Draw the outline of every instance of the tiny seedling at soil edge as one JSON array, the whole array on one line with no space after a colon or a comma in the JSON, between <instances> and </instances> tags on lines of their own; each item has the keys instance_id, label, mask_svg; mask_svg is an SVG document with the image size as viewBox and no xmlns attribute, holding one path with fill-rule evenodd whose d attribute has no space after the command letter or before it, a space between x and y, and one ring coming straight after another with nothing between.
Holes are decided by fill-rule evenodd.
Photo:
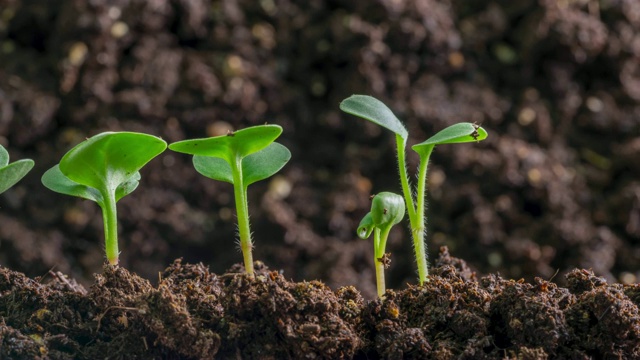
<instances>
[{"instance_id":1,"label":"tiny seedling at soil edge","mask_svg":"<svg viewBox=\"0 0 640 360\"><path fill-rule=\"evenodd\" d=\"M363 239L367 239L373 231L374 235L374 259L376 275L376 281L378 296L382 297L386 291L384 270L388 267L389 261L388 255L385 252L387 239L390 231L393 226L401 222L404 217L405 211L405 203L402 196L388 192L381 192L373 197L371 211L365 215L359 225L357 232L358 236Z\"/></svg>"},{"instance_id":2,"label":"tiny seedling at soil edge","mask_svg":"<svg viewBox=\"0 0 640 360\"><path fill-rule=\"evenodd\" d=\"M186 140L170 144L169 148L174 151L187 154L194 155L193 162L195 169L204 176L215 180L227 182L233 184L237 216L239 237L246 272L252 277L254 272L253 267L252 245L247 196L247 189L249 185L272 176L277 172L289 161L291 154L286 147L273 141L282 133L282 127L275 125L259 125L232 132L221 136L199 139Z\"/></svg>"},{"instance_id":3,"label":"tiny seedling at soil edge","mask_svg":"<svg viewBox=\"0 0 640 360\"><path fill-rule=\"evenodd\" d=\"M34 161L30 159L22 159L9 164L9 155L5 148L0 145L0 194L2 193L14 185L26 175L34 166Z\"/></svg>"},{"instance_id":4,"label":"tiny seedling at soil edge","mask_svg":"<svg viewBox=\"0 0 640 360\"><path fill-rule=\"evenodd\" d=\"M459 123L449 126L423 142L411 147L419 154L420 159L415 197L408 177L405 159L405 151L408 134L406 129L389 108L385 104L373 97L364 95L353 95L341 102L340 109L345 112L365 119L394 132L396 137L398 164L401 185L407 208L411 228L418 271L419 281L421 285L428 280L428 269L426 253L426 245L424 240L425 230L425 204L427 169L430 156L436 145L458 143L477 142L483 140L487 137L487 132L480 126L470 123Z\"/></svg>"},{"instance_id":5,"label":"tiny seedling at soil edge","mask_svg":"<svg viewBox=\"0 0 640 360\"><path fill-rule=\"evenodd\" d=\"M137 188L140 178L139 170L152 159L164 151L167 146L165 141L152 135L130 132L104 132L88 139L77 145L66 153L58 164L47 171L42 177L43 185L53 191L94 201L101 207L103 215L105 238L105 249L108 262L112 265L117 265L119 256L117 226L117 212L116 203L123 197L129 194Z\"/></svg>"}]
</instances>

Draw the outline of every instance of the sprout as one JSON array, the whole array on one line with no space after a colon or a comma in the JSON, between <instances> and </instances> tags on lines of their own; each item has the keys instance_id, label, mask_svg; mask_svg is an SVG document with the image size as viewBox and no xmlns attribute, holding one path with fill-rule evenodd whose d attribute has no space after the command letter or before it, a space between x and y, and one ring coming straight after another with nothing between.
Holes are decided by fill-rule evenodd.
<instances>
[{"instance_id":1,"label":"sprout","mask_svg":"<svg viewBox=\"0 0 640 360\"><path fill-rule=\"evenodd\" d=\"M366 214L360 223L357 232L358 236L363 239L367 239L373 231L374 235L374 259L376 274L376 281L378 296L381 297L385 294L385 278L384 271L389 265L389 255L385 253L387 239L390 231L393 226L401 222L405 213L405 203L402 196L388 192L383 192L374 196L370 212Z\"/></svg>"},{"instance_id":2,"label":"sprout","mask_svg":"<svg viewBox=\"0 0 640 360\"><path fill-rule=\"evenodd\" d=\"M0 145L0 194L4 192L14 185L26 175L34 166L34 161L30 159L24 159L9 163L9 155L5 148Z\"/></svg>"},{"instance_id":3,"label":"sprout","mask_svg":"<svg viewBox=\"0 0 640 360\"><path fill-rule=\"evenodd\" d=\"M247 195L247 189L250 184L268 178L280 170L289 160L291 155L288 149L282 145L273 141L282 133L282 127L275 125L262 125L251 127L234 132L230 132L226 135L201 139L186 140L170 144L169 148L174 151L194 155L193 162L195 169L201 174L209 178L233 184L237 215L241 250L243 254L245 269L248 274L253 275L252 241L250 228Z\"/></svg>"},{"instance_id":4,"label":"sprout","mask_svg":"<svg viewBox=\"0 0 640 360\"><path fill-rule=\"evenodd\" d=\"M140 177L139 170L147 163L166 149L166 142L157 137L145 134L129 132L104 132L86 140L74 147L65 154L59 163L47 171L42 177L42 184L53 191L94 201L102 208L105 236L105 249L108 262L113 265L117 265L119 256L117 232L117 214L116 203L123 197L129 194L137 188Z\"/></svg>"},{"instance_id":5,"label":"sprout","mask_svg":"<svg viewBox=\"0 0 640 360\"><path fill-rule=\"evenodd\" d=\"M396 134L396 141L399 172L403 194L406 202L412 234L420 284L428 280L428 270L426 252L426 245L424 240L425 228L425 200L427 168L430 156L436 145L457 143L476 142L483 140L487 137L487 132L481 127L475 124L467 123L460 123L450 126L423 142L412 147L420 156L417 187L414 199L412 188L408 178L405 159L405 151L408 134L407 130L384 103L370 96L362 95L353 95L341 102L340 109L345 112L370 121L390 130Z\"/></svg>"}]
</instances>

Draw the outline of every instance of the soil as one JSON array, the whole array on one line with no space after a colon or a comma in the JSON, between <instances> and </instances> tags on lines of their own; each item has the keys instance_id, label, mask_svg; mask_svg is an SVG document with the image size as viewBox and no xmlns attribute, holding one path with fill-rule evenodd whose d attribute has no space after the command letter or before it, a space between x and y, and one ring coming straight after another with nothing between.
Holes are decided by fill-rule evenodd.
<instances>
[{"instance_id":1,"label":"soil","mask_svg":"<svg viewBox=\"0 0 640 360\"><path fill-rule=\"evenodd\" d=\"M536 277L535 283L506 280L494 274L478 279L463 261L450 256L443 246L429 283L397 291L388 290L384 298L366 302L354 286L344 287L334 292L322 282L292 282L258 262L256 277L248 277L239 265L219 277L202 264L191 265L177 260L163 272L157 287L123 268L106 265L89 290L61 274L52 272L46 282L26 278L23 274L0 267L0 357L4 359L87 359L106 358L216 358L279 359L293 358L418 359L568 359L609 358L632 359L640 357L640 320L637 285L614 285L586 270L575 270L567 275L568 289Z\"/></svg>"},{"instance_id":2,"label":"soil","mask_svg":"<svg viewBox=\"0 0 640 360\"><path fill-rule=\"evenodd\" d=\"M31 158L37 162L32 173L0 197L0 262L3 272L2 293L25 300L26 308L4 319L1 338L20 354L49 356L122 354L121 350L160 357L235 356L237 350L247 356L297 357L303 351L325 356L418 357L426 351L431 356L529 358L638 357L634 347L637 331L618 332L618 328L637 323L640 237L640 7L635 0L579 1L529 0L516 1L412 0L402 1L96 0L52 1L0 0L0 141L14 159ZM255 248L254 256L281 272L263 271L260 285L224 271L241 259L235 243L235 222L231 187L196 174L188 157L167 151L143 168L140 188L118 203L122 269L103 268L102 223L97 205L47 191L38 180L73 145L104 130L140 131L160 136L169 142L220 134L267 121L284 127L280 141L292 151L292 160L279 174L248 189ZM399 191L392 134L340 112L337 103L353 93L372 94L387 103L409 128L409 146L458 121L481 123L491 136L479 144L438 147L429 169L428 243L431 260L442 245L467 262L469 269L454 264L458 273L435 261L432 281L424 288L409 286L417 281L408 229L397 226L391 234L386 250L392 254L387 276L387 302L365 302L376 297L371 243L357 239L355 228L370 206L369 195L384 191ZM223 302L228 287L250 291L260 300L268 290L290 295L276 306L288 315L274 314L257 303L233 316L235 322L222 324L213 317L230 318L233 306ZM271 332L256 334L242 324L255 321L253 311L284 322ZM288 345L287 350L252 347L248 336L261 336ZM410 304L434 301L449 310L410 311ZM310 309L312 318L295 319L297 308L285 305L295 300ZM338 329L344 340L332 339L327 329ZM417 157L408 149L408 164L415 169ZM64 312L44 305L62 300ZM60 323L41 332L50 316ZM300 299L324 294L322 301ZM324 307L329 307L334 315L322 317ZM189 301L200 295L208 297L202 302ZM449 346L462 338L474 341ZM166 320L156 315L169 310Z\"/></svg>"}]
</instances>

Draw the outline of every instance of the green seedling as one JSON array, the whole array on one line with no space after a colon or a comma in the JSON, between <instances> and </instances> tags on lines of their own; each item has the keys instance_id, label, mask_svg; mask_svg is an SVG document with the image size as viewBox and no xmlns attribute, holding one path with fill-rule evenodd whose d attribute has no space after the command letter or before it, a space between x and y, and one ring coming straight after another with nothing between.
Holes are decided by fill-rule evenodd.
<instances>
[{"instance_id":1,"label":"green seedling","mask_svg":"<svg viewBox=\"0 0 640 360\"><path fill-rule=\"evenodd\" d=\"M358 236L363 239L368 239L373 231L374 235L374 259L376 275L376 281L378 296L382 297L386 291L384 270L388 267L390 260L388 254L385 253L387 239L390 231L393 226L401 222L404 217L405 211L405 202L402 196L388 192L383 192L374 196L372 202L371 211L365 215L359 225L357 232Z\"/></svg>"},{"instance_id":2,"label":"green seedling","mask_svg":"<svg viewBox=\"0 0 640 360\"><path fill-rule=\"evenodd\" d=\"M120 199L129 194L137 188L140 178L139 170L147 163L166 149L167 145L165 141L157 137L146 134L130 132L105 132L87 139L73 148L64 155L59 164L48 170L42 177L42 183L48 188L53 191L94 201L101 207L103 216L105 237L105 249L108 262L113 265L117 265L119 256L117 225L117 211L116 204Z\"/></svg>"},{"instance_id":3,"label":"green seedling","mask_svg":"<svg viewBox=\"0 0 640 360\"><path fill-rule=\"evenodd\" d=\"M253 277L253 267L252 244L247 197L247 189L249 185L269 177L276 173L289 161L291 154L285 146L274 142L282 132L282 128L277 125L261 125L247 128L220 136L182 141L170 144L169 148L174 151L194 155L193 162L195 169L201 174L212 179L233 184L240 242L246 272Z\"/></svg>"},{"instance_id":4,"label":"green seedling","mask_svg":"<svg viewBox=\"0 0 640 360\"><path fill-rule=\"evenodd\" d=\"M0 145L0 194L7 190L14 185L26 175L34 166L34 161L30 159L22 159L9 164L9 155L5 148Z\"/></svg>"},{"instance_id":5,"label":"green seedling","mask_svg":"<svg viewBox=\"0 0 640 360\"><path fill-rule=\"evenodd\" d=\"M341 102L340 109L345 112L365 119L394 132L396 137L398 164L402 190L407 206L418 270L419 281L421 285L428 280L428 271L425 238L425 200L427 169L430 156L436 145L458 143L477 142L483 140L487 137L487 132L480 126L470 123L460 123L449 126L423 142L411 147L420 156L417 185L414 193L408 177L405 158L405 150L408 137L408 133L404 126L384 103L370 96L362 95L353 95Z\"/></svg>"}]
</instances>

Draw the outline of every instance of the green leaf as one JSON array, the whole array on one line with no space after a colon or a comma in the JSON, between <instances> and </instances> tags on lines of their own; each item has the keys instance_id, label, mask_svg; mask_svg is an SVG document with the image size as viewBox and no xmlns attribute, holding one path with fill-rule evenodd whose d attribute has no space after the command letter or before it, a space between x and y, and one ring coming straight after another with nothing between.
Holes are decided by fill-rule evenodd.
<instances>
[{"instance_id":1,"label":"green leaf","mask_svg":"<svg viewBox=\"0 0 640 360\"><path fill-rule=\"evenodd\" d=\"M115 191L123 183L127 181L148 162L166 149L166 142L159 138L148 134L128 132L106 132L97 135L79 144L69 151L60 161L60 171L67 177L74 182L103 191Z\"/></svg>"},{"instance_id":2,"label":"green leaf","mask_svg":"<svg viewBox=\"0 0 640 360\"><path fill-rule=\"evenodd\" d=\"M4 167L4 166L8 165L9 161L9 155L6 149L1 145L0 146L0 168Z\"/></svg>"},{"instance_id":3,"label":"green leaf","mask_svg":"<svg viewBox=\"0 0 640 360\"><path fill-rule=\"evenodd\" d=\"M32 169L34 165L34 161L29 159L22 159L0 168L0 193L2 193L14 185L20 180Z\"/></svg>"},{"instance_id":4,"label":"green leaf","mask_svg":"<svg viewBox=\"0 0 640 360\"><path fill-rule=\"evenodd\" d=\"M71 180L62 173L59 168L59 165L56 165L44 173L41 180L44 186L53 191L67 195L78 197L96 202L102 207L104 199L99 190L98 189L77 183ZM141 177L139 172L136 172L132 177L118 186L115 193L116 202L136 189L139 183Z\"/></svg>"},{"instance_id":5,"label":"green leaf","mask_svg":"<svg viewBox=\"0 0 640 360\"><path fill-rule=\"evenodd\" d=\"M406 140L408 136L408 132L401 122L385 104L379 100L373 97L365 95L352 95L340 103L340 109L345 112L368 120L390 130L399 135Z\"/></svg>"},{"instance_id":6,"label":"green leaf","mask_svg":"<svg viewBox=\"0 0 640 360\"><path fill-rule=\"evenodd\" d=\"M34 164L33 160L29 159L25 159L19 160L13 163L9 164L9 154L5 148L0 145L0 193L2 193L14 185L20 180L33 168Z\"/></svg>"},{"instance_id":7,"label":"green leaf","mask_svg":"<svg viewBox=\"0 0 640 360\"><path fill-rule=\"evenodd\" d=\"M458 143L477 142L487 138L487 132L480 126L470 123L459 123L450 126L442 130L422 143L417 144L411 147L416 152L421 153L428 148L436 145Z\"/></svg>"},{"instance_id":8,"label":"green leaf","mask_svg":"<svg viewBox=\"0 0 640 360\"><path fill-rule=\"evenodd\" d=\"M258 181L268 178L278 172L291 159L291 153L285 146L274 142L264 149L244 158L242 163L244 183L245 187Z\"/></svg>"},{"instance_id":9,"label":"green leaf","mask_svg":"<svg viewBox=\"0 0 640 360\"><path fill-rule=\"evenodd\" d=\"M373 222L377 227L382 228L389 226L392 226L399 223L403 218L405 214L405 202L403 197L394 193L388 192L381 192L373 197L371 211Z\"/></svg>"},{"instance_id":10,"label":"green leaf","mask_svg":"<svg viewBox=\"0 0 640 360\"><path fill-rule=\"evenodd\" d=\"M135 172L129 179L124 182L120 184L116 190L115 196L116 202L120 200L123 197L131 193L138 187L141 176L139 172Z\"/></svg>"},{"instance_id":11,"label":"green leaf","mask_svg":"<svg viewBox=\"0 0 640 360\"><path fill-rule=\"evenodd\" d=\"M242 161L243 180L245 188L251 184L269 177L276 173L289 161L291 154L285 146L274 142L264 149L260 151L247 156ZM220 158L196 155L193 158L194 168L204 176L215 180L227 182L233 184L233 176L231 166L224 160Z\"/></svg>"},{"instance_id":12,"label":"green leaf","mask_svg":"<svg viewBox=\"0 0 640 360\"><path fill-rule=\"evenodd\" d=\"M194 155L214 157L225 159L228 163L232 163L236 158L243 158L251 154L259 151L263 149L273 142L282 132L282 127L275 125L259 125L247 128L225 135L208 138L186 140L170 144L169 148L174 151Z\"/></svg>"},{"instance_id":13,"label":"green leaf","mask_svg":"<svg viewBox=\"0 0 640 360\"><path fill-rule=\"evenodd\" d=\"M78 197L97 202L97 203L102 205L104 200L103 197L97 189L84 185L82 185L71 180L60 171L59 165L56 165L44 173L41 179L44 186L53 191L67 195Z\"/></svg>"},{"instance_id":14,"label":"green leaf","mask_svg":"<svg viewBox=\"0 0 640 360\"><path fill-rule=\"evenodd\" d=\"M359 225L357 229L357 232L358 236L362 239L368 239L375 228L375 225L370 211L369 213L368 213L364 216Z\"/></svg>"},{"instance_id":15,"label":"green leaf","mask_svg":"<svg viewBox=\"0 0 640 360\"><path fill-rule=\"evenodd\" d=\"M227 182L233 184L233 176L231 167L227 161L222 158L199 155L194 155L192 160L195 170L204 176L215 180Z\"/></svg>"}]
</instances>

